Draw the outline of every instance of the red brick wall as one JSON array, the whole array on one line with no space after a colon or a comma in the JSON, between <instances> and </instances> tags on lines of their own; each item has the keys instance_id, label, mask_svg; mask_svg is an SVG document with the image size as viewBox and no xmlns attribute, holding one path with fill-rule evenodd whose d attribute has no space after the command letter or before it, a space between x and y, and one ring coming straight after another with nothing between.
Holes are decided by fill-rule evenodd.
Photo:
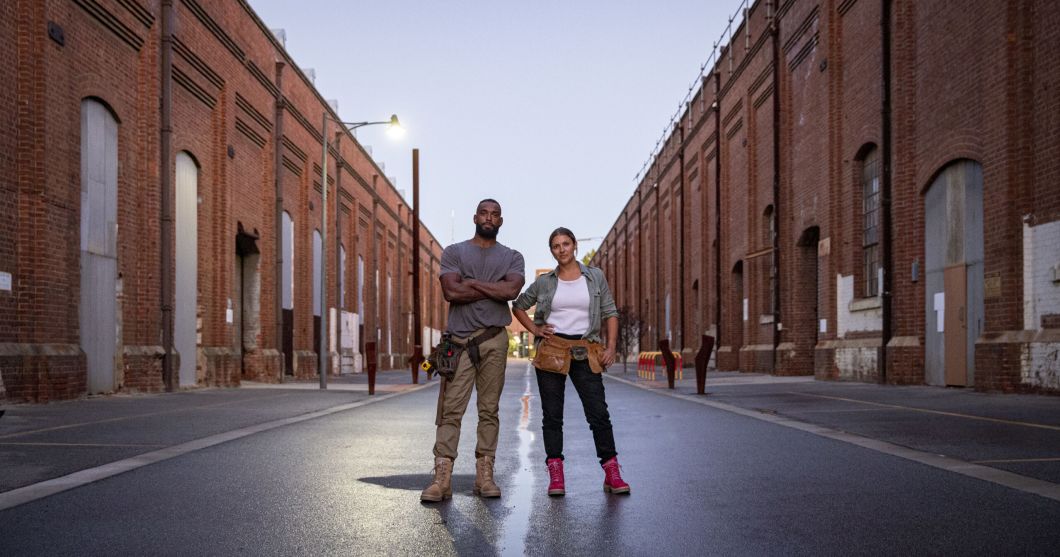
<instances>
[{"instance_id":1,"label":"red brick wall","mask_svg":"<svg viewBox=\"0 0 1060 557\"><path fill-rule=\"evenodd\" d=\"M80 114L82 98L96 98L111 109L119 122L118 169L119 370L116 376L118 390L162 390L160 357L161 326L159 124L161 22L158 3L99 1L99 7L112 17L98 19L76 3L4 3L0 10L0 29L5 37L0 53L13 62L0 68L0 194L0 271L13 274L14 291L0 293L0 371L9 397L26 401L73 397L85 392L85 359L79 348ZM198 299L201 333L200 354L180 355L199 359L199 384L238 385L240 340L226 318L228 300L236 297L235 238L239 226L259 236L260 330L244 365L248 377L275 379L279 368L276 322L275 146L277 141L275 59L283 60L283 156L294 170L282 169L283 205L295 220L295 350L315 353L312 336L312 235L323 208L319 191L323 100L243 1L175 1L172 157L185 150L199 166ZM328 307L336 306L335 202L343 203L342 240L347 248L346 309L356 309L356 256L365 254L367 286L374 286L375 261L394 276L394 324L394 362L401 367L410 348L402 315L411 309L409 270L411 217L408 207L364 150L348 134L329 156ZM444 324L444 303L436 283L441 247L426 228L421 229L425 326L441 329ZM373 232L393 239L394 247L376 255L356 222L376 205ZM56 22L65 33L63 47L47 37L47 22ZM341 193L335 190L338 154L342 157ZM374 330L378 316L370 311L368 325ZM315 358L299 358L306 370Z\"/></svg>"},{"instance_id":2,"label":"red brick wall","mask_svg":"<svg viewBox=\"0 0 1060 557\"><path fill-rule=\"evenodd\" d=\"M767 371L771 364L772 325L758 323L770 308L767 206L774 203L779 217L781 324L776 373L879 380L878 371L842 369L841 351L881 345L880 330L837 332L839 314L856 311L837 299L837 276L853 276L855 299L864 296L861 156L882 141L881 3L873 0L815 2L792 0L779 3L780 83L772 83L772 56L765 2L757 1L706 74L721 76L721 207L713 207L713 112L694 107L680 118L687 168L699 157L698 184L684 201L691 238L686 237L686 274L680 282L693 317L686 320L685 346L673 346L690 352L720 303L723 317L718 368ZM957 8L952 2L897 0L892 5L891 35L892 79L892 340L886 351L887 382L924 384L924 191L947 164L964 157L983 165L985 275L1001 278L1000 293L986 295L985 334L976 342L976 389L1035 390L1020 383L1020 353L1036 332L1023 330L1023 227L1060 220L1060 98L1054 92L1060 77L1060 7L1050 2L977 2ZM627 227L621 217L609 234L598 260L610 265L653 227ZM660 175L669 181L672 144L681 139L681 127L674 126L638 188L646 192ZM622 285L618 296L655 308L666 292L649 283ZM780 196L775 201L772 190L773 126L780 126ZM624 212L651 218L654 196L633 194ZM715 249L720 249L721 301L714 292ZM713 218L721 210L721 244L715 248ZM773 123L771 94L780 95L781 119ZM694 97L715 100L712 78ZM641 260L654 261L654 243L645 241ZM742 260L742 284L733 284L733 267ZM748 322L742 321L741 295L749 299ZM827 320L825 332L819 332L819 319Z\"/></svg>"}]
</instances>

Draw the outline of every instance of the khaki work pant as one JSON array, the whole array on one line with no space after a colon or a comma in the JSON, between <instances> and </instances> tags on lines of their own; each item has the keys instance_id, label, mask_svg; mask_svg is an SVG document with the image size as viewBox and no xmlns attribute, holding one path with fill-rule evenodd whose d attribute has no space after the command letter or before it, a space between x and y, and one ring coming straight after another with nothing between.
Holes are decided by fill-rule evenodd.
<instances>
[{"instance_id":1,"label":"khaki work pant","mask_svg":"<svg viewBox=\"0 0 1060 557\"><path fill-rule=\"evenodd\" d=\"M447 383L443 404L441 422L437 429L434 456L456 459L462 421L474 387L477 393L477 405L478 417L476 458L483 456L495 456L498 441L499 423L498 413L499 401L503 387L509 340L507 333L502 333L479 345L480 363L477 371L467 351L462 354L453 380ZM468 338L455 338L460 343L466 342ZM481 330L473 333L472 337L481 334Z\"/></svg>"}]
</instances>

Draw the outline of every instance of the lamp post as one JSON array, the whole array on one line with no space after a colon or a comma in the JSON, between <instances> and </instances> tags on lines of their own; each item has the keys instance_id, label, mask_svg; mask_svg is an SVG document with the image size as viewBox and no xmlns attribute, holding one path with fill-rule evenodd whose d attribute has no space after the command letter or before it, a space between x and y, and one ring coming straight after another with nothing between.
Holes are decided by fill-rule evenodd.
<instances>
[{"instance_id":1,"label":"lamp post","mask_svg":"<svg viewBox=\"0 0 1060 557\"><path fill-rule=\"evenodd\" d=\"M412 151L413 199L412 246L412 278L413 300L413 352L410 361L413 384L418 383L418 370L423 358L421 311L420 288L420 226L419 175L419 149L415 147Z\"/></svg>"},{"instance_id":2,"label":"lamp post","mask_svg":"<svg viewBox=\"0 0 1060 557\"><path fill-rule=\"evenodd\" d=\"M321 229L320 286L321 336L319 346L318 370L321 389L327 389L327 371L329 355L328 344L328 326L326 306L326 253L327 231L327 177L328 167L327 163L329 143L328 138L328 121L334 121L350 132L363 126L387 124L394 133L402 130L398 117L394 115L387 121L345 122L331 117L325 109L322 116L322 139L323 143L322 154L322 192Z\"/></svg>"}]
</instances>

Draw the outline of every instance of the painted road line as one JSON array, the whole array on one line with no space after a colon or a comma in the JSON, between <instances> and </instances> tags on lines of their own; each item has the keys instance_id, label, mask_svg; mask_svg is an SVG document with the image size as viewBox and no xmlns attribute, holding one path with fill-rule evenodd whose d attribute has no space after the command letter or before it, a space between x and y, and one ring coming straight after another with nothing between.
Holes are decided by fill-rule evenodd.
<instances>
[{"instance_id":1,"label":"painted road line","mask_svg":"<svg viewBox=\"0 0 1060 557\"><path fill-rule=\"evenodd\" d=\"M973 463L980 464L996 464L1019 463L1028 463L1051 462L1060 462L1060 457L1053 457L1049 458L1037 458L1015 459L1002 459L980 460L972 461Z\"/></svg>"},{"instance_id":2,"label":"painted road line","mask_svg":"<svg viewBox=\"0 0 1060 557\"><path fill-rule=\"evenodd\" d=\"M112 444L90 443L70 443L48 442L0 442L0 446L27 446L50 447L77 447L100 448L158 448L167 446L160 444Z\"/></svg>"},{"instance_id":3,"label":"painted road line","mask_svg":"<svg viewBox=\"0 0 1060 557\"><path fill-rule=\"evenodd\" d=\"M292 395L292 393L286 393L272 396L249 399L243 399L232 401L226 401L210 404L183 407L148 413L102 419L61 425L0 435L0 439L7 439L22 436L55 431L105 423L110 423L145 417L151 417L181 412L198 410L246 402L268 400Z\"/></svg>"},{"instance_id":4,"label":"painted road line","mask_svg":"<svg viewBox=\"0 0 1060 557\"><path fill-rule=\"evenodd\" d=\"M608 376L609 379L621 382L662 395L684 400L747 417L794 429L901 458L936 468L993 483L1060 502L1060 485L973 463L925 452L862 436L771 414L704 399L701 395L688 395L643 387L629 380Z\"/></svg>"},{"instance_id":5,"label":"painted road line","mask_svg":"<svg viewBox=\"0 0 1060 557\"><path fill-rule=\"evenodd\" d=\"M1056 431L1060 431L1060 426L1013 420L995 418L951 412L927 409L891 404L866 401L842 397L809 393L791 392L786 393L790 394L828 399L862 404L885 408L895 409L955 417L1012 425L1022 426Z\"/></svg>"},{"instance_id":6,"label":"painted road line","mask_svg":"<svg viewBox=\"0 0 1060 557\"><path fill-rule=\"evenodd\" d=\"M11 508L146 466L258 433L314 419L384 401L432 385L428 382L421 387L398 393L393 393L296 416L276 420L206 437L84 470L9 491L0 494L0 511Z\"/></svg>"}]
</instances>

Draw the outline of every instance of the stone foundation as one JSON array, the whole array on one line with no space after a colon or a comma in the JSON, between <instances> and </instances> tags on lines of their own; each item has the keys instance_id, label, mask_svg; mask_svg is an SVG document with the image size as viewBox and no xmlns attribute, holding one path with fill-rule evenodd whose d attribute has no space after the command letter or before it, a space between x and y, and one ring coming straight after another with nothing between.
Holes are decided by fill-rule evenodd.
<instances>
[{"instance_id":1,"label":"stone foundation","mask_svg":"<svg viewBox=\"0 0 1060 557\"><path fill-rule=\"evenodd\" d=\"M227 347L204 347L200 349L205 361L205 374L198 386L227 387L239 387L242 371L242 358L237 350Z\"/></svg>"},{"instance_id":2,"label":"stone foundation","mask_svg":"<svg viewBox=\"0 0 1060 557\"><path fill-rule=\"evenodd\" d=\"M319 375L318 369L317 356L315 351L295 350L293 357L293 375L295 379L310 379Z\"/></svg>"},{"instance_id":3,"label":"stone foundation","mask_svg":"<svg viewBox=\"0 0 1060 557\"><path fill-rule=\"evenodd\" d=\"M123 376L115 379L119 389L129 392L156 393L165 391L165 384L163 378L163 361L164 351L162 346L149 346L125 346L123 352L123 360L122 364ZM173 374L179 374L180 358L179 354L173 354Z\"/></svg>"},{"instance_id":4,"label":"stone foundation","mask_svg":"<svg viewBox=\"0 0 1060 557\"><path fill-rule=\"evenodd\" d=\"M72 399L83 395L87 389L85 368L86 364L84 354L77 345L65 344L0 343L0 398L15 402L43 402Z\"/></svg>"}]
</instances>

